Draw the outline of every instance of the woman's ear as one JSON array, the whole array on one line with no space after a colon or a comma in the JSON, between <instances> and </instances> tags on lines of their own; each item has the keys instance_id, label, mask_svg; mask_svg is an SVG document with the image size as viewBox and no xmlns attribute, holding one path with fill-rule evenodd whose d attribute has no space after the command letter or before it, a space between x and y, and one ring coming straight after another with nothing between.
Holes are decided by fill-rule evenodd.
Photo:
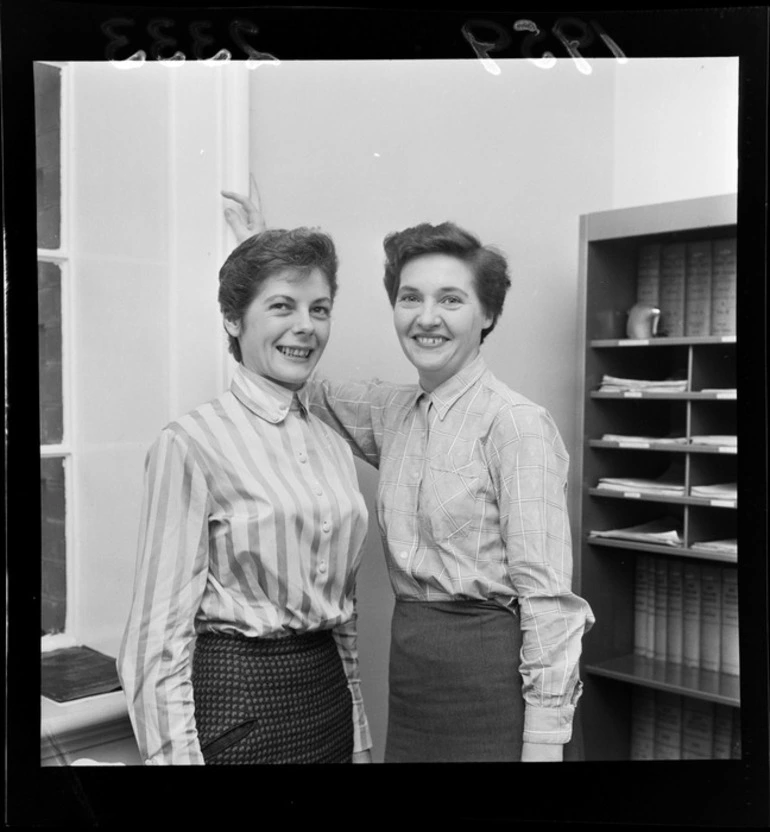
<instances>
[{"instance_id":1,"label":"woman's ear","mask_svg":"<svg viewBox=\"0 0 770 832\"><path fill-rule=\"evenodd\" d=\"M230 336L235 337L239 337L241 330L241 321L231 321L224 317L224 325L225 329Z\"/></svg>"}]
</instances>

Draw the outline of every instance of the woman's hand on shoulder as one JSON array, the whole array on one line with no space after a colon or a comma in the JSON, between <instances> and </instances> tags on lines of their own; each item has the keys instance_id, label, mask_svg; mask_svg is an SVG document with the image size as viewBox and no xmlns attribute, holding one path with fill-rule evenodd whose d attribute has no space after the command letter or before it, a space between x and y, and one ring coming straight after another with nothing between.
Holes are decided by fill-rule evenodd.
<instances>
[{"instance_id":1,"label":"woman's hand on shoulder","mask_svg":"<svg viewBox=\"0 0 770 832\"><path fill-rule=\"evenodd\" d=\"M232 230L239 244L245 240L265 230L266 224L260 201L257 185L253 175L250 175L250 192L248 197L233 191L221 191L222 196L237 203L237 207L228 206L224 210L225 219Z\"/></svg>"},{"instance_id":2,"label":"woman's hand on shoulder","mask_svg":"<svg viewBox=\"0 0 770 832\"><path fill-rule=\"evenodd\" d=\"M563 745L559 744L523 742L521 762L561 762L563 759Z\"/></svg>"},{"instance_id":3,"label":"woman's hand on shoulder","mask_svg":"<svg viewBox=\"0 0 770 832\"><path fill-rule=\"evenodd\" d=\"M355 764L356 763L372 763L371 753L369 749L362 751L353 753L351 762Z\"/></svg>"}]
</instances>

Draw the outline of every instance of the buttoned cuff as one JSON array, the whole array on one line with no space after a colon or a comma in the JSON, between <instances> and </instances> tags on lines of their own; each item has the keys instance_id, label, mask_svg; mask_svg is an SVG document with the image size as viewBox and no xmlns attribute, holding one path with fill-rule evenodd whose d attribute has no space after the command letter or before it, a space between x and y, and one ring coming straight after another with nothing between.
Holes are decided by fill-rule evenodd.
<instances>
[{"instance_id":1,"label":"buttoned cuff","mask_svg":"<svg viewBox=\"0 0 770 832\"><path fill-rule=\"evenodd\" d=\"M523 741L534 743L557 744L566 744L572 738L572 726L577 702L582 694L583 682L578 682L572 697L571 703L553 707L535 706L525 702Z\"/></svg>"},{"instance_id":2,"label":"buttoned cuff","mask_svg":"<svg viewBox=\"0 0 770 832\"><path fill-rule=\"evenodd\" d=\"M371 738L368 720L365 713L359 682L349 682L353 703L353 707L352 711L354 732L354 753L360 752L370 749L373 743Z\"/></svg>"}]
</instances>

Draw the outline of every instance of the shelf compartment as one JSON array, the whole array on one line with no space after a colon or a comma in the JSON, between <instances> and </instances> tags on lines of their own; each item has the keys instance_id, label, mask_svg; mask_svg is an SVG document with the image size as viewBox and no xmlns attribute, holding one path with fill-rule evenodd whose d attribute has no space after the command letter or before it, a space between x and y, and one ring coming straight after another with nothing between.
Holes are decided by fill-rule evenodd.
<instances>
[{"instance_id":1,"label":"shelf compartment","mask_svg":"<svg viewBox=\"0 0 770 832\"><path fill-rule=\"evenodd\" d=\"M610 441L593 439L588 441L590 447L625 451L630 450L656 451L665 452L703 454L720 454L737 455L737 446L721 446L698 444L690 444L660 443L652 441L648 443L641 443Z\"/></svg>"},{"instance_id":2,"label":"shelf compartment","mask_svg":"<svg viewBox=\"0 0 770 832\"><path fill-rule=\"evenodd\" d=\"M711 552L680 547L656 545L618 539L602 538L596 538L586 535L586 542L591 546L596 546L611 549L619 549L651 553L660 556L670 556L717 562L728 564L737 564L738 560L737 555L719 552Z\"/></svg>"},{"instance_id":3,"label":"shelf compartment","mask_svg":"<svg viewBox=\"0 0 770 832\"><path fill-rule=\"evenodd\" d=\"M685 667L677 664L648 659L632 654L613 658L599 663L586 665L585 669L587 673L628 683L735 707L740 707L740 678L733 675Z\"/></svg>"}]
</instances>

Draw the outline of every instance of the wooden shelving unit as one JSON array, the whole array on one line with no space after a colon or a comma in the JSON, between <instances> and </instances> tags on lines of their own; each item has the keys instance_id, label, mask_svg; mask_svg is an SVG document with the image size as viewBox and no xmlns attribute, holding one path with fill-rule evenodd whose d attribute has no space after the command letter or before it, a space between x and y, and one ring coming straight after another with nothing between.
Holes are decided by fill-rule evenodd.
<instances>
[{"instance_id":1,"label":"wooden shelving unit","mask_svg":"<svg viewBox=\"0 0 770 832\"><path fill-rule=\"evenodd\" d=\"M737 500L708 499L690 494L692 486L737 481L737 447L693 443L690 436L737 434L736 336L625 338L625 313L636 301L637 261L639 247L649 242L684 242L736 235L738 203L734 194L585 215L580 222L580 298L583 324L580 353L582 357L580 432L584 443L576 463L581 483L579 522L581 594L591 604L598 622L584 640L582 675L587 689L581 705L587 760L630 759L632 690L640 686L739 708L740 686L738 676L688 668L680 664L650 660L634 654L634 589L636 558L640 553L735 568L737 555L692 548L701 541L737 537ZM683 545L677 547L590 536L590 530L602 531L640 524L664 516L677 518L683 530ZM675 465L682 473L684 496L599 489L599 477L655 479ZM651 379L686 378L684 392L598 392L603 374L624 378ZM682 443L605 441L603 435L685 438Z\"/></svg>"}]
</instances>

